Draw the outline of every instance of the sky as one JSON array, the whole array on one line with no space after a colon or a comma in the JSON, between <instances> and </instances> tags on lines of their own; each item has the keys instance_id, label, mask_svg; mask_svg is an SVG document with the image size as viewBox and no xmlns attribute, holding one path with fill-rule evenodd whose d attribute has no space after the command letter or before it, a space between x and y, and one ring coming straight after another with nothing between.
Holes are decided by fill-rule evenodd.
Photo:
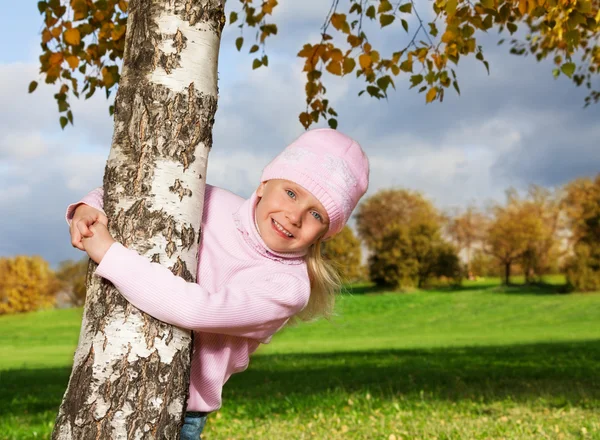
<instances>
[{"instance_id":1,"label":"sky","mask_svg":"<svg viewBox=\"0 0 600 440\"><path fill-rule=\"evenodd\" d=\"M579 176L593 176L600 171L600 105L583 108L586 92L563 76L553 79L551 62L537 63L534 58L509 55L507 45L497 46L497 33L478 35L491 68L489 76L481 63L468 59L462 60L457 70L462 95L448 89L443 103L425 104L424 96L409 88L408 76L396 77L396 91L392 90L387 101L357 95L363 84L352 78L327 78L329 99L338 111L339 130L358 140L370 158L371 174L368 196L384 188L405 188L421 191L442 210L503 200L507 187L525 190L531 183L555 188ZM101 92L88 101L72 99L75 124L61 131L54 97L55 88L42 82L34 94L27 94L28 82L40 79L38 62L41 21L35 1L0 1L4 13L0 18L0 214L0 256L40 255L55 266L62 260L82 258L82 254L71 247L64 215L66 206L101 184L112 135L112 121L108 113L109 102ZM214 141L208 164L207 182L248 198L258 184L262 169L277 153L304 131L297 118L304 107L302 61L295 55L305 42L318 43L320 28L329 8L328 2L321 0L281 0L273 19L280 33L266 42L270 67L251 70L252 56L236 51L234 42L241 32L235 25L224 29L219 60L219 100L214 129ZM392 26L371 37L392 53L407 38L399 26ZM420 15L427 17L430 3L424 3ZM228 9L238 2L229 1ZM246 32L247 41L254 34Z\"/></svg>"}]
</instances>

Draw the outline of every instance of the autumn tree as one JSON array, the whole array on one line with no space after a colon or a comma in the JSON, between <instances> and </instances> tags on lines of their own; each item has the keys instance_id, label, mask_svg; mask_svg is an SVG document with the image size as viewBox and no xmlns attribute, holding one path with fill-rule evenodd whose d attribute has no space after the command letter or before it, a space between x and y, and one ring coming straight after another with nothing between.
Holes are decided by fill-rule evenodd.
<instances>
[{"instance_id":1,"label":"autumn tree","mask_svg":"<svg viewBox=\"0 0 600 440\"><path fill-rule=\"evenodd\" d=\"M83 305L85 301L86 287L86 276L88 268L89 260L87 257L79 261L67 260L60 263L56 275L57 278L61 283L62 290L68 295L70 304L78 307Z\"/></svg>"},{"instance_id":2,"label":"autumn tree","mask_svg":"<svg viewBox=\"0 0 600 440\"><path fill-rule=\"evenodd\" d=\"M511 53L518 55L532 55L537 60L551 59L555 65L553 76L565 75L573 80L577 86L585 86L590 92L585 99L586 105L600 100L600 92L592 84L600 70L600 48L598 44L600 13L598 0L482 0L478 2L463 0L436 0L426 3L386 0L332 0L330 10L324 20L319 41L306 42L297 54L304 60L306 107L299 115L300 122L306 127L324 118L332 128L337 126L337 113L327 97L325 84L328 76L356 75L364 81L364 89L358 92L378 99L386 97L398 79L403 77L425 97L425 101L443 100L446 90L451 87L460 93L455 67L465 57L475 57L490 72L479 37L495 29L501 34L500 44L508 38ZM107 96L117 87L121 74L119 63L124 54L128 0L43 0L38 2L38 8L44 19L41 40L40 72L45 82L57 85L56 97L62 127L74 120L69 101L70 95L90 97L98 90L106 91ZM269 65L265 43L268 37L278 34L277 24L270 19L278 0L240 0L238 7L229 15L229 23L243 29L256 28L253 39L247 45L243 34L235 40L236 49L248 48L254 69ZM378 32L389 32L394 42L389 52L375 45L367 36ZM33 81L28 90L34 91L38 82Z\"/></svg>"},{"instance_id":3,"label":"autumn tree","mask_svg":"<svg viewBox=\"0 0 600 440\"><path fill-rule=\"evenodd\" d=\"M354 282L362 279L363 273L361 244L350 227L346 225L338 234L328 241L324 242L324 254L327 259L333 263L344 282Z\"/></svg>"},{"instance_id":4,"label":"autumn tree","mask_svg":"<svg viewBox=\"0 0 600 440\"><path fill-rule=\"evenodd\" d=\"M560 190L553 190L536 185L531 185L528 191L524 209L528 210L530 215L536 217L541 224L538 237L529 241L528 246L521 260L524 276L527 283L533 282L537 278L552 271L557 272L559 259L564 255L566 249L561 247L561 242L566 233L563 218L563 211L562 194Z\"/></svg>"},{"instance_id":5,"label":"autumn tree","mask_svg":"<svg viewBox=\"0 0 600 440\"><path fill-rule=\"evenodd\" d=\"M485 238L484 249L489 255L493 256L504 269L503 280L505 284L510 284L511 268L515 263L523 263L529 269L541 271L558 244L556 235L558 226L558 206L545 190L538 187L532 187L527 197L522 197L513 189L507 190L507 197L505 205L497 204L491 208L491 214Z\"/></svg>"},{"instance_id":6,"label":"autumn tree","mask_svg":"<svg viewBox=\"0 0 600 440\"><path fill-rule=\"evenodd\" d=\"M571 233L572 253L566 265L567 282L573 289L581 291L600 291L600 173L594 179L588 178L578 179L566 185L565 209Z\"/></svg>"},{"instance_id":7,"label":"autumn tree","mask_svg":"<svg viewBox=\"0 0 600 440\"><path fill-rule=\"evenodd\" d=\"M439 230L442 221L442 217L435 207L419 192L403 189L383 189L361 202L355 215L358 235L364 241L368 248L372 249L377 242L381 242L387 228L394 224L406 226L410 229L412 226L426 224L435 230Z\"/></svg>"},{"instance_id":8,"label":"autumn tree","mask_svg":"<svg viewBox=\"0 0 600 440\"><path fill-rule=\"evenodd\" d=\"M371 253L369 260L369 271L371 280L381 285L396 287L424 286L430 277L448 274L458 275L459 270L458 257L451 263L447 256L448 247L441 237L442 216L431 202L418 192L402 189L386 189L378 192L365 200L359 205L356 216L357 228L360 236L367 245ZM449 263L453 268L448 268Z\"/></svg>"},{"instance_id":9,"label":"autumn tree","mask_svg":"<svg viewBox=\"0 0 600 440\"><path fill-rule=\"evenodd\" d=\"M466 272L470 274L471 268L470 266L472 254L474 247L480 247L485 231L486 218L484 214L480 212L473 206L469 206L462 212L459 211L449 215L445 227L446 232L459 251L464 251L466 260Z\"/></svg>"},{"instance_id":10,"label":"autumn tree","mask_svg":"<svg viewBox=\"0 0 600 440\"><path fill-rule=\"evenodd\" d=\"M53 306L56 294L60 285L49 265L44 259L38 256L18 256L13 258L0 258L0 315L5 314L28 312Z\"/></svg>"}]
</instances>

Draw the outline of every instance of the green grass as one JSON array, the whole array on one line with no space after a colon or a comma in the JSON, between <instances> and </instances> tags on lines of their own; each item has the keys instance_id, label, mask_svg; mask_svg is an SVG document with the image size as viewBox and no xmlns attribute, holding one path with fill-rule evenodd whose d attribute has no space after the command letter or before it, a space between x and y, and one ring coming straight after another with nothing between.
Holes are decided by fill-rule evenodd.
<instances>
[{"instance_id":1,"label":"green grass","mask_svg":"<svg viewBox=\"0 0 600 440\"><path fill-rule=\"evenodd\" d=\"M224 388L224 408L210 417L203 439L249 438L300 439L504 439L563 438L600 439L600 294L555 294L558 280L532 288L499 288L495 279L469 282L461 291L449 288L405 294L375 293L370 285L353 286L353 293L340 298L337 316L330 322L318 322L285 329L255 355L247 372L233 376ZM70 371L69 367L78 335L81 310L61 310L0 318L0 439L48 438Z\"/></svg>"}]
</instances>

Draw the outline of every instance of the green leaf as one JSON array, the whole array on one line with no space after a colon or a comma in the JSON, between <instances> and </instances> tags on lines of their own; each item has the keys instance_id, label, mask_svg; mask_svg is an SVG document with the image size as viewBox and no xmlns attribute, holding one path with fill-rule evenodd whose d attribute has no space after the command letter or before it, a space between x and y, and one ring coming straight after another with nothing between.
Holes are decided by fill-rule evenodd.
<instances>
[{"instance_id":1,"label":"green leaf","mask_svg":"<svg viewBox=\"0 0 600 440\"><path fill-rule=\"evenodd\" d=\"M563 64L561 67L561 71L570 78L571 78L575 70L575 64L571 62L570 62Z\"/></svg>"},{"instance_id":2,"label":"green leaf","mask_svg":"<svg viewBox=\"0 0 600 440\"><path fill-rule=\"evenodd\" d=\"M37 4L40 14L44 13L48 6L48 4L44 1L39 1Z\"/></svg>"},{"instance_id":3,"label":"green leaf","mask_svg":"<svg viewBox=\"0 0 600 440\"><path fill-rule=\"evenodd\" d=\"M384 13L393 9L393 8L389 0L380 0L380 3L377 11L379 14Z\"/></svg>"},{"instance_id":4,"label":"green leaf","mask_svg":"<svg viewBox=\"0 0 600 440\"><path fill-rule=\"evenodd\" d=\"M401 23L405 31L408 32L408 23L405 19L401 19Z\"/></svg>"},{"instance_id":5,"label":"green leaf","mask_svg":"<svg viewBox=\"0 0 600 440\"><path fill-rule=\"evenodd\" d=\"M233 24L236 20L237 22L238 14L236 12L232 11L230 15L229 24Z\"/></svg>"},{"instance_id":6,"label":"green leaf","mask_svg":"<svg viewBox=\"0 0 600 440\"><path fill-rule=\"evenodd\" d=\"M481 0L481 5L485 8L491 9L494 8L494 0Z\"/></svg>"},{"instance_id":7,"label":"green leaf","mask_svg":"<svg viewBox=\"0 0 600 440\"><path fill-rule=\"evenodd\" d=\"M345 58L343 62L343 73L344 75L350 73L355 69L356 63L354 59L352 58Z\"/></svg>"},{"instance_id":8,"label":"green leaf","mask_svg":"<svg viewBox=\"0 0 600 440\"><path fill-rule=\"evenodd\" d=\"M388 14L381 14L379 17L381 26L382 28L389 25L394 22L395 17L394 15Z\"/></svg>"},{"instance_id":9,"label":"green leaf","mask_svg":"<svg viewBox=\"0 0 600 440\"><path fill-rule=\"evenodd\" d=\"M262 65L261 60L258 59L258 58L253 60L252 68L255 69L259 68Z\"/></svg>"},{"instance_id":10,"label":"green leaf","mask_svg":"<svg viewBox=\"0 0 600 440\"><path fill-rule=\"evenodd\" d=\"M267 55L265 55L263 56L261 61L262 65L267 66L268 66L268 59Z\"/></svg>"},{"instance_id":11,"label":"green leaf","mask_svg":"<svg viewBox=\"0 0 600 440\"><path fill-rule=\"evenodd\" d=\"M552 71L554 78L557 78L560 74L560 70L557 68L553 69Z\"/></svg>"},{"instance_id":12,"label":"green leaf","mask_svg":"<svg viewBox=\"0 0 600 440\"><path fill-rule=\"evenodd\" d=\"M250 54L253 53L257 52L259 50L259 46L255 44L250 48L249 52Z\"/></svg>"},{"instance_id":13,"label":"green leaf","mask_svg":"<svg viewBox=\"0 0 600 440\"><path fill-rule=\"evenodd\" d=\"M372 19L375 19L375 7L372 5L368 7L366 12L366 16Z\"/></svg>"},{"instance_id":14,"label":"green leaf","mask_svg":"<svg viewBox=\"0 0 600 440\"><path fill-rule=\"evenodd\" d=\"M458 84L457 80L453 81L453 85L458 94L460 95L460 90Z\"/></svg>"},{"instance_id":15,"label":"green leaf","mask_svg":"<svg viewBox=\"0 0 600 440\"><path fill-rule=\"evenodd\" d=\"M329 118L331 119L328 119L328 123L330 127L331 128L335 130L337 128L338 124L337 120L333 118Z\"/></svg>"},{"instance_id":16,"label":"green leaf","mask_svg":"<svg viewBox=\"0 0 600 440\"><path fill-rule=\"evenodd\" d=\"M67 113L67 117L70 123L73 124L73 116L72 111L69 110Z\"/></svg>"},{"instance_id":17,"label":"green leaf","mask_svg":"<svg viewBox=\"0 0 600 440\"><path fill-rule=\"evenodd\" d=\"M410 77L411 85L410 89L411 88L415 87L423 81L423 76L419 74L418 75L414 75Z\"/></svg>"},{"instance_id":18,"label":"green leaf","mask_svg":"<svg viewBox=\"0 0 600 440\"><path fill-rule=\"evenodd\" d=\"M243 44L243 37L238 37L235 42L236 47L238 51L240 51Z\"/></svg>"},{"instance_id":19,"label":"green leaf","mask_svg":"<svg viewBox=\"0 0 600 440\"><path fill-rule=\"evenodd\" d=\"M370 85L372 86L367 86L367 92L372 96L377 98L378 100L381 97L380 90L378 87L374 86Z\"/></svg>"},{"instance_id":20,"label":"green leaf","mask_svg":"<svg viewBox=\"0 0 600 440\"><path fill-rule=\"evenodd\" d=\"M67 124L68 124L68 120L67 117L63 116L61 116L59 122L60 120L61 129L64 129Z\"/></svg>"},{"instance_id":21,"label":"green leaf","mask_svg":"<svg viewBox=\"0 0 600 440\"><path fill-rule=\"evenodd\" d=\"M511 22L508 22L506 26L512 36L512 34L517 31L517 25Z\"/></svg>"},{"instance_id":22,"label":"green leaf","mask_svg":"<svg viewBox=\"0 0 600 440\"><path fill-rule=\"evenodd\" d=\"M37 89L38 83L36 81L32 81L29 85L28 92L31 93Z\"/></svg>"},{"instance_id":23,"label":"green leaf","mask_svg":"<svg viewBox=\"0 0 600 440\"><path fill-rule=\"evenodd\" d=\"M412 11L412 3L406 3L402 5L401 5L399 9L401 12L410 14Z\"/></svg>"}]
</instances>

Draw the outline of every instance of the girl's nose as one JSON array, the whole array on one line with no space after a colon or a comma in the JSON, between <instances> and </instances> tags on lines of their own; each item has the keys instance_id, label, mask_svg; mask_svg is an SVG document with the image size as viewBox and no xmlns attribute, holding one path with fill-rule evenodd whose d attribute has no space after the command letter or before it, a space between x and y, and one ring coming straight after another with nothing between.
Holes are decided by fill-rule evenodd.
<instances>
[{"instance_id":1,"label":"girl's nose","mask_svg":"<svg viewBox=\"0 0 600 440\"><path fill-rule=\"evenodd\" d=\"M288 219L294 226L299 227L301 226L301 220L302 216L301 213L296 210L289 210L287 214Z\"/></svg>"}]
</instances>

